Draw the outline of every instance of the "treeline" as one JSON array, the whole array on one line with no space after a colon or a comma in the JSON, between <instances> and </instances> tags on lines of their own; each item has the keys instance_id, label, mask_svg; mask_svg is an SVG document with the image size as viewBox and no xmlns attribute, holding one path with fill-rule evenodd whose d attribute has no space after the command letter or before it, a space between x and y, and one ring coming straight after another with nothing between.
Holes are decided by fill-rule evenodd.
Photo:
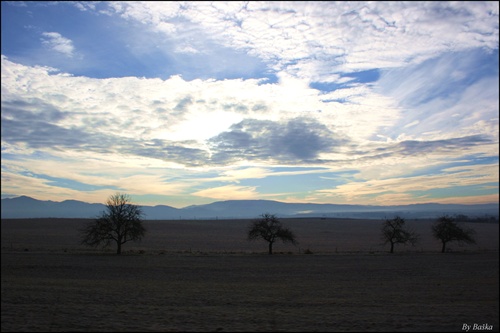
<instances>
[{"instance_id":1,"label":"treeline","mask_svg":"<svg viewBox=\"0 0 500 333\"><path fill-rule=\"evenodd\" d=\"M458 214L453 216L454 220L458 222L463 222L484 223L499 223L499 219L498 216L487 215L471 217L468 216L463 214Z\"/></svg>"}]
</instances>

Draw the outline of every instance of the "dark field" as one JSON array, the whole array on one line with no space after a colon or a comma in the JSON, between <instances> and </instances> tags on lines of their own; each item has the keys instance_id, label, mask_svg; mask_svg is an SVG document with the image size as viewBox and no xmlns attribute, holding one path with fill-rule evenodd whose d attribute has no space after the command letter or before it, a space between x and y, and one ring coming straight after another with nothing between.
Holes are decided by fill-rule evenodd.
<instances>
[{"instance_id":1,"label":"dark field","mask_svg":"<svg viewBox=\"0 0 500 333\"><path fill-rule=\"evenodd\" d=\"M464 324L470 325L470 331L499 331L499 244L498 224L467 224L476 230L477 246L460 246L454 242L448 245L450 252L440 254L440 243L433 239L430 232L431 221L407 221L421 236L421 242L415 247L396 246L394 254L387 254L388 246L380 244L380 228L382 221L354 220L284 219L283 223L295 232L300 243L298 247L275 243L275 255L266 255L267 243L246 241L247 220L196 221L145 221L148 233L141 243L126 243L121 256L113 254L114 248L105 251L79 246L77 229L86 220L34 219L30 220L2 220L2 272L1 331L295 331L462 331ZM314 254L303 254L307 248Z\"/></svg>"}]
</instances>

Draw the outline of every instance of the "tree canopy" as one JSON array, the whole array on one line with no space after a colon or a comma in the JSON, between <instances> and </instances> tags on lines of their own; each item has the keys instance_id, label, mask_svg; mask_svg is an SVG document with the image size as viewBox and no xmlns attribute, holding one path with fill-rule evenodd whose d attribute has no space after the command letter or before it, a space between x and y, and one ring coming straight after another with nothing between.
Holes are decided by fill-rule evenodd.
<instances>
[{"instance_id":1,"label":"tree canopy","mask_svg":"<svg viewBox=\"0 0 500 333\"><path fill-rule=\"evenodd\" d=\"M405 221L402 217L397 216L392 219L386 219L382 226L382 237L384 244L389 243L391 244L390 253L394 253L394 244L401 244L405 245L409 243L414 246L418 242L419 236L415 232L409 229L405 225Z\"/></svg>"},{"instance_id":2,"label":"tree canopy","mask_svg":"<svg viewBox=\"0 0 500 333\"><path fill-rule=\"evenodd\" d=\"M130 241L140 241L145 234L146 230L143 224L142 217L143 213L141 207L131 203L130 195L118 193L109 197L106 203L106 208L96 220L89 223L81 230L82 238L81 243L87 245L96 247L100 245L107 247L114 241L117 246L117 254L121 254L121 249L123 244Z\"/></svg>"},{"instance_id":3,"label":"tree canopy","mask_svg":"<svg viewBox=\"0 0 500 333\"><path fill-rule=\"evenodd\" d=\"M288 242L294 244L294 245L298 244L295 234L288 228L284 227L275 215L267 213L261 215L261 218L254 221L250 224L248 231L248 240L262 239L268 242L268 253L272 254L273 245L276 240L280 240L284 243Z\"/></svg>"},{"instance_id":4,"label":"tree canopy","mask_svg":"<svg viewBox=\"0 0 500 333\"><path fill-rule=\"evenodd\" d=\"M441 252L444 253L446 249L446 243L454 241L462 242L475 245L476 241L474 237L475 233L475 230L470 228L464 228L460 227L457 223L452 217L446 216L441 216L432 227L433 236L438 239L442 242L442 247Z\"/></svg>"}]
</instances>

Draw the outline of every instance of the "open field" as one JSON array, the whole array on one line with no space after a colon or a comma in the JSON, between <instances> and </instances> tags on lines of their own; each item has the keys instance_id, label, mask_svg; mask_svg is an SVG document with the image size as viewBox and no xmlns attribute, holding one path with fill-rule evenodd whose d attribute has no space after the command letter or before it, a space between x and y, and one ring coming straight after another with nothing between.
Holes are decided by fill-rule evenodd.
<instances>
[{"instance_id":1,"label":"open field","mask_svg":"<svg viewBox=\"0 0 500 333\"><path fill-rule=\"evenodd\" d=\"M470 325L470 331L479 331L483 328L499 332L499 259L498 224L468 224L477 231L477 246L449 245L451 252L440 254L440 244L430 236L431 221L411 221L407 222L423 237L417 248L397 246L393 255L387 253L388 246L381 246L379 237L381 221L357 220L284 219L284 224L294 230L300 243L298 247L276 243L274 249L277 254L270 256L266 254L267 244L263 242L248 242L244 235L249 221L240 220L198 221L145 221L148 233L141 243L124 244L122 256L113 255L114 248L105 251L86 248L78 244L78 229L86 220L36 219L32 220L2 220L2 282L1 331L322 331L462 331L464 324ZM303 254L307 248L314 254Z\"/></svg>"}]
</instances>

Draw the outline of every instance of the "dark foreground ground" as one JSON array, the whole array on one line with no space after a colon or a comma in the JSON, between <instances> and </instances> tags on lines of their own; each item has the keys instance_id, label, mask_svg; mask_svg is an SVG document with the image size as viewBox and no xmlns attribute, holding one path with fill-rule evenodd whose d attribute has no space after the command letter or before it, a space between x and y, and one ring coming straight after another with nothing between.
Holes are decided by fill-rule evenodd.
<instances>
[{"instance_id":1,"label":"dark foreground ground","mask_svg":"<svg viewBox=\"0 0 500 333\"><path fill-rule=\"evenodd\" d=\"M499 272L498 225L476 225L481 243L473 247L452 246L452 252L441 254L439 245L428 238L423 224L418 225L424 235L421 246L414 249L399 248L391 255L378 239L379 224L372 221L287 221L306 244L299 248L276 244L276 255L268 256L265 243L249 243L238 238L248 223L223 221L162 222L148 222L150 235L139 245L125 245L123 255L117 256L110 252L82 248L75 242L74 228L84 222L77 220L2 220L1 287L1 332L19 331L274 331L302 332L307 331L447 331L460 332L469 324L470 332L499 331ZM304 254L303 248L311 248L313 254Z\"/></svg>"}]
</instances>

